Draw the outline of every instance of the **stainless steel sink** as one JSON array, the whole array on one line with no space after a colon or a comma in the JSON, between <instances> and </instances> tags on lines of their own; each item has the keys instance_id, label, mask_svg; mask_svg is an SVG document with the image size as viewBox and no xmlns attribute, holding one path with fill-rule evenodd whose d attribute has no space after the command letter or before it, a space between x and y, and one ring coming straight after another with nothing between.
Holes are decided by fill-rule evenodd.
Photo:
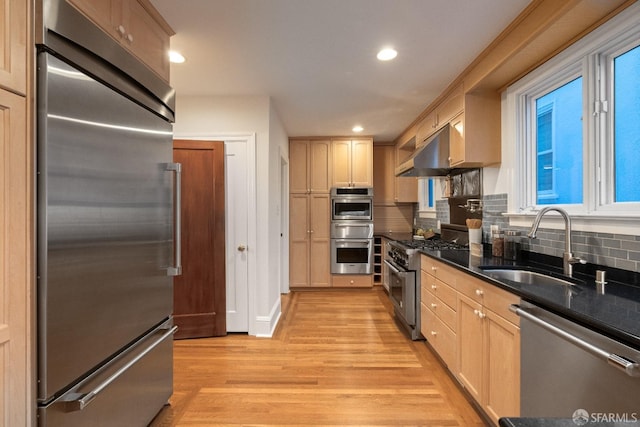
<instances>
[{"instance_id":1,"label":"stainless steel sink","mask_svg":"<svg viewBox=\"0 0 640 427\"><path fill-rule=\"evenodd\" d=\"M480 267L485 275L498 280L506 280L521 283L535 285L552 285L575 286L573 282L559 278L527 270L511 269L489 268L484 268Z\"/></svg>"}]
</instances>

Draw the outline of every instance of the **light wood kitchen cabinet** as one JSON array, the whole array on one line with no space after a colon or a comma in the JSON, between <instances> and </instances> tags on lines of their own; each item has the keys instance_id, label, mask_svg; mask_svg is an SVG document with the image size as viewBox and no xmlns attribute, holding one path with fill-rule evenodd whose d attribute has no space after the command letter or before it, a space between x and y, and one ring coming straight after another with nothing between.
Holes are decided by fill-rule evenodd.
<instances>
[{"instance_id":1,"label":"light wood kitchen cabinet","mask_svg":"<svg viewBox=\"0 0 640 427\"><path fill-rule=\"evenodd\" d=\"M332 287L355 288L369 288L373 286L373 280L372 275L332 275Z\"/></svg>"},{"instance_id":2,"label":"light wood kitchen cabinet","mask_svg":"<svg viewBox=\"0 0 640 427\"><path fill-rule=\"evenodd\" d=\"M421 331L447 367L497 426L499 417L519 415L520 383L520 333L518 316L509 311L508 307L519 301L518 297L437 260L423 255L421 259Z\"/></svg>"},{"instance_id":3,"label":"light wood kitchen cabinet","mask_svg":"<svg viewBox=\"0 0 640 427\"><path fill-rule=\"evenodd\" d=\"M519 416L520 364L520 332L518 316L508 310L509 305L518 303L519 297L466 274L466 278L458 280L458 371L456 376L497 426L499 417Z\"/></svg>"},{"instance_id":4,"label":"light wood kitchen cabinet","mask_svg":"<svg viewBox=\"0 0 640 427\"><path fill-rule=\"evenodd\" d=\"M31 117L28 106L31 98L32 88L29 69L33 55L31 35L27 31L30 27L31 3L20 0L2 0L0 6L4 14L0 27L0 42L3 53L0 60L0 162L2 172L0 176L0 251L2 257L0 264L0 391L0 425L13 426L24 426L35 425L33 406L35 400L32 374L34 365L31 345L34 341L32 319L34 281L33 214L34 186L33 143Z\"/></svg>"},{"instance_id":5,"label":"light wood kitchen cabinet","mask_svg":"<svg viewBox=\"0 0 640 427\"><path fill-rule=\"evenodd\" d=\"M500 95L495 91L484 91L486 92L468 93L464 95L464 112L455 117L451 121L454 131L458 133L457 137L451 139L450 150L450 167L481 167L501 162Z\"/></svg>"},{"instance_id":6,"label":"light wood kitchen cabinet","mask_svg":"<svg viewBox=\"0 0 640 427\"><path fill-rule=\"evenodd\" d=\"M463 84L461 83L453 88L448 94L432 111L428 113L418 126L416 138L416 144L419 148L424 142L424 140L433 134L438 130L451 121L451 119L463 111L464 105L464 99Z\"/></svg>"},{"instance_id":7,"label":"light wood kitchen cabinet","mask_svg":"<svg viewBox=\"0 0 640 427\"><path fill-rule=\"evenodd\" d=\"M395 168L397 163L396 156L396 147L393 145L374 145L373 150L373 166L374 205L391 205L397 203L417 203L418 199L418 182L416 177L395 177Z\"/></svg>"},{"instance_id":8,"label":"light wood kitchen cabinet","mask_svg":"<svg viewBox=\"0 0 640 427\"><path fill-rule=\"evenodd\" d=\"M331 287L330 262L330 223L329 219L330 207L329 194L290 194L290 287Z\"/></svg>"},{"instance_id":9,"label":"light wood kitchen cabinet","mask_svg":"<svg viewBox=\"0 0 640 427\"><path fill-rule=\"evenodd\" d=\"M331 140L295 140L291 139L289 146L290 186L290 193L329 193L331 186L330 164L331 162Z\"/></svg>"},{"instance_id":10,"label":"light wood kitchen cabinet","mask_svg":"<svg viewBox=\"0 0 640 427\"><path fill-rule=\"evenodd\" d=\"M457 307L457 293L455 289L457 278L453 269L426 256L421 257L421 330L423 334L451 372L455 372L457 363L457 317L456 313Z\"/></svg>"},{"instance_id":11,"label":"light wood kitchen cabinet","mask_svg":"<svg viewBox=\"0 0 640 427\"><path fill-rule=\"evenodd\" d=\"M26 24L25 18L27 13L27 2L20 0L2 0L0 3L0 9L4 12L2 30L0 33L0 46L3 53L0 57L0 87L17 93L22 95L26 94L27 70L27 29L31 27ZM9 26L6 29L5 24Z\"/></svg>"},{"instance_id":12,"label":"light wood kitchen cabinet","mask_svg":"<svg viewBox=\"0 0 640 427\"><path fill-rule=\"evenodd\" d=\"M336 139L332 139L332 185L335 187L373 187L373 141L371 138L350 140Z\"/></svg>"},{"instance_id":13,"label":"light wood kitchen cabinet","mask_svg":"<svg viewBox=\"0 0 640 427\"><path fill-rule=\"evenodd\" d=\"M67 0L97 25L167 82L170 76L170 66L168 54L170 45L170 37L175 33L148 0Z\"/></svg>"}]
</instances>

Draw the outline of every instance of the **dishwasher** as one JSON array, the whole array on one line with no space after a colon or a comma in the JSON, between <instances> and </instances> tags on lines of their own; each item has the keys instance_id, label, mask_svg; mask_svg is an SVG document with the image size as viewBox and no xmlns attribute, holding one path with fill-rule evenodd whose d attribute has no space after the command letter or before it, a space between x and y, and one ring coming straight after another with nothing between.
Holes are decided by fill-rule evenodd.
<instances>
[{"instance_id":1,"label":"dishwasher","mask_svg":"<svg viewBox=\"0 0 640 427\"><path fill-rule=\"evenodd\" d=\"M637 422L640 418L640 351L527 302L522 301L520 305L512 305L510 309L521 317L521 416L536 418L575 418L576 414L591 414L591 420L603 413L609 419L626 422Z\"/></svg>"}]
</instances>

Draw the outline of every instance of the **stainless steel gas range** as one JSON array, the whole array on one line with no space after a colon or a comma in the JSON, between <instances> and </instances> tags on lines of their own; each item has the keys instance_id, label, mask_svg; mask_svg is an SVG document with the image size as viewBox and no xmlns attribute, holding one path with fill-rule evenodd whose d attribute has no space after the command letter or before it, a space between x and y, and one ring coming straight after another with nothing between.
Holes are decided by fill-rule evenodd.
<instances>
[{"instance_id":1,"label":"stainless steel gas range","mask_svg":"<svg viewBox=\"0 0 640 427\"><path fill-rule=\"evenodd\" d=\"M424 249L431 251L454 250L468 250L467 242L468 242L466 230L452 230L448 229L439 237L424 240L392 241L388 244L384 261L388 268L389 274L387 281L389 288L389 295L394 307L394 312L397 319L407 330L412 340L419 340L424 339L420 331L420 251Z\"/></svg>"}]
</instances>

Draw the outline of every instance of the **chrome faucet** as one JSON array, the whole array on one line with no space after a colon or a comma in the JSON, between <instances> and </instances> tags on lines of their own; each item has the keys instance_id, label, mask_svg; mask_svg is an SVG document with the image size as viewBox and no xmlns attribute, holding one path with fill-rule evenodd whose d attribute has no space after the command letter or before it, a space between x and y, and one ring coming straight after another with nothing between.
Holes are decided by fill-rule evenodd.
<instances>
[{"instance_id":1,"label":"chrome faucet","mask_svg":"<svg viewBox=\"0 0 640 427\"><path fill-rule=\"evenodd\" d=\"M548 206L543 208L537 213L530 230L527 236L531 239L536 238L536 235L542 216L549 211L556 211L563 217L565 224L565 250L563 254L563 274L572 278L573 270L573 264L579 263L586 264L586 260L573 256L571 242L571 220L566 211L560 208L551 206Z\"/></svg>"}]
</instances>

